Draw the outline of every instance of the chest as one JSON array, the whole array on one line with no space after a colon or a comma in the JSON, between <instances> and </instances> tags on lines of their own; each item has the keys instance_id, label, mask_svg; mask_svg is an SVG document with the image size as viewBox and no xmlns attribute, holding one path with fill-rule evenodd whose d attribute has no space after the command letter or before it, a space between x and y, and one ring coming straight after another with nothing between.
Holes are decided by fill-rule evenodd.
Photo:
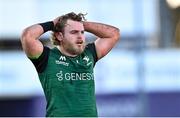
<instances>
[{"instance_id":1,"label":"chest","mask_svg":"<svg viewBox=\"0 0 180 118\"><path fill-rule=\"evenodd\" d=\"M50 56L48 60L48 64L46 70L49 83L50 84L51 82L51 86L55 87L60 86L71 84L81 87L79 86L86 86L94 83L93 68L94 64L93 59L91 56L87 55L82 55L78 57L74 58L69 58L65 56L61 55L52 55L54 56Z\"/></svg>"}]
</instances>

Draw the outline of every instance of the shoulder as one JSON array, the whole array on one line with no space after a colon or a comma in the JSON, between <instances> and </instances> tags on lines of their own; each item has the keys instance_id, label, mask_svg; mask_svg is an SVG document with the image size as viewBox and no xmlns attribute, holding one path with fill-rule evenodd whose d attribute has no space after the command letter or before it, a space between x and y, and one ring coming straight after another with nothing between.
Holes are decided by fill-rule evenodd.
<instances>
[{"instance_id":1,"label":"shoulder","mask_svg":"<svg viewBox=\"0 0 180 118\"><path fill-rule=\"evenodd\" d=\"M98 59L96 51L95 43L90 43L86 45L85 52L86 52L92 55L95 63L99 60Z\"/></svg>"},{"instance_id":2,"label":"shoulder","mask_svg":"<svg viewBox=\"0 0 180 118\"><path fill-rule=\"evenodd\" d=\"M50 49L49 47L44 46L43 48L43 52L42 53L37 59L33 59L29 58L31 60L35 67L38 73L39 73L43 72L46 67L48 60Z\"/></svg>"}]
</instances>

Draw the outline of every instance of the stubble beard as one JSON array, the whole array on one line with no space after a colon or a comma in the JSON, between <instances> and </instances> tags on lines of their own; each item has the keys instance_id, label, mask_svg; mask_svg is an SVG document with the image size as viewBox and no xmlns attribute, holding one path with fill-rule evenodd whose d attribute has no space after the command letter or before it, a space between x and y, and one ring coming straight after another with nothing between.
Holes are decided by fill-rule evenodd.
<instances>
[{"instance_id":1,"label":"stubble beard","mask_svg":"<svg viewBox=\"0 0 180 118\"><path fill-rule=\"evenodd\" d=\"M77 55L81 54L84 50L85 48L85 44L83 42L83 44L79 46L80 45L74 44L76 45L72 46L71 50L73 54L74 53L76 55Z\"/></svg>"},{"instance_id":2,"label":"stubble beard","mask_svg":"<svg viewBox=\"0 0 180 118\"><path fill-rule=\"evenodd\" d=\"M82 53L84 51L85 47L85 43L84 43L80 45L75 44L71 44L64 46L64 48L66 51L67 52L72 55L78 55Z\"/></svg>"}]
</instances>

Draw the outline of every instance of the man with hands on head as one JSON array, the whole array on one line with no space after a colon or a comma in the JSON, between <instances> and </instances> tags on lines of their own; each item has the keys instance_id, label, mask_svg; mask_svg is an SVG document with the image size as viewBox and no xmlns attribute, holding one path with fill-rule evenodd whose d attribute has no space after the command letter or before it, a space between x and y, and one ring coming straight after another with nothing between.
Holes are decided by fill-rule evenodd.
<instances>
[{"instance_id":1,"label":"man with hands on head","mask_svg":"<svg viewBox=\"0 0 180 118\"><path fill-rule=\"evenodd\" d=\"M97 112L95 94L95 88L93 70L96 62L107 54L114 46L118 41L120 36L118 28L105 24L85 21L83 13L76 14L72 12L58 17L52 21L47 22L43 23L35 24L24 29L21 37L21 41L23 49L28 57L32 62L36 68L46 99L47 103L46 110L46 116L49 117L67 116L80 117L92 116L95 117L97 116ZM48 31L52 31L52 38L53 44L57 46L51 49L41 43L39 39L41 35ZM87 44L86 43L84 31L94 34L98 37L94 42Z\"/></svg>"}]
</instances>

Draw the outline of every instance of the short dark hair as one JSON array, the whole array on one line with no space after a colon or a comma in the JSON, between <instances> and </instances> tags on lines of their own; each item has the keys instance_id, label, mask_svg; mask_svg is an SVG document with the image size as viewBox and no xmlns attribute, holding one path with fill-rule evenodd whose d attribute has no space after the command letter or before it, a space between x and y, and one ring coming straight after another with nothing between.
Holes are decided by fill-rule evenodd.
<instances>
[{"instance_id":1,"label":"short dark hair","mask_svg":"<svg viewBox=\"0 0 180 118\"><path fill-rule=\"evenodd\" d=\"M60 16L60 17L57 23L54 28L54 30L52 34L52 41L54 45L58 45L59 43L59 42L55 36L54 32L55 33L56 32L60 32L64 33L64 28L67 22L67 20L71 20L81 22L86 20L85 17L86 14L78 13L80 14L76 14L73 12L69 12L71 13L68 13L64 15Z\"/></svg>"}]
</instances>

